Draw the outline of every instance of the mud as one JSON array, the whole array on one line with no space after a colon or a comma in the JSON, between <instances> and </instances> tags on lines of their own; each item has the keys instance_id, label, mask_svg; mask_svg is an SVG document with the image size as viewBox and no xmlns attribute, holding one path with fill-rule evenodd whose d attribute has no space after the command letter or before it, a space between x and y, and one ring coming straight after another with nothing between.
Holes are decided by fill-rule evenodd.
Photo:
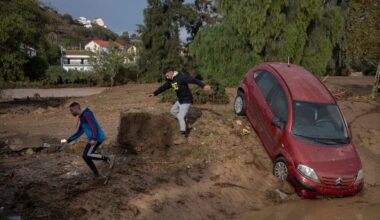
<instances>
[{"instance_id":1,"label":"mud","mask_svg":"<svg viewBox=\"0 0 380 220\"><path fill-rule=\"evenodd\" d=\"M146 153L154 154L166 151L172 144L172 140L174 132L175 120L166 113L157 114L157 113L142 112L137 110L121 113L120 120L119 130L117 138L117 142L118 146L122 148L126 148L130 153L135 153L143 151Z\"/></svg>"},{"instance_id":2,"label":"mud","mask_svg":"<svg viewBox=\"0 0 380 220\"><path fill-rule=\"evenodd\" d=\"M86 88L80 87L82 88L62 88L40 89L5 89L0 91L0 98L3 99L21 99L33 97L37 96L40 97L45 97L49 98L54 97L62 97L60 98L69 97L75 97L88 96L98 94L105 90L107 88L96 87Z\"/></svg>"},{"instance_id":3,"label":"mud","mask_svg":"<svg viewBox=\"0 0 380 220\"><path fill-rule=\"evenodd\" d=\"M379 171L380 115L378 101L342 99L339 104L351 125L355 143L366 173L364 191L357 196L345 198L332 198L306 201L299 198L289 184L281 184L271 174L272 164L254 131L245 117L235 117L232 111L232 105L210 105L194 106L190 112L191 130L187 144L173 146L169 139L162 138L171 133L173 137L178 131L178 124L168 113L170 105L161 103L144 95L158 86L157 84L144 84L113 88L98 95L80 98L69 98L57 107L49 107L40 111L36 109L30 112L16 112L8 111L0 115L0 218L15 216L24 219L239 219L379 219L378 210L380 206L379 193L380 169ZM91 109L104 129L108 138L98 151L104 155L116 154L116 164L108 184L104 185L104 179L94 179L80 156L86 142L83 138L65 148L49 151L31 147L34 139L54 145L61 139L75 132L76 120L68 112L67 106L74 100ZM10 140L18 138L23 140L22 151L10 151ZM100 173L107 173L107 164L96 162ZM232 101L236 90L229 88L228 93ZM21 105L17 107L24 108L28 105Z\"/></svg>"},{"instance_id":4,"label":"mud","mask_svg":"<svg viewBox=\"0 0 380 220\"><path fill-rule=\"evenodd\" d=\"M68 98L50 98L32 97L34 98L19 99L15 99L11 101L0 101L0 114L16 113L19 114L26 114L38 111L42 113L43 112L47 109L50 108L56 108L60 107L64 104L67 99Z\"/></svg>"}]
</instances>

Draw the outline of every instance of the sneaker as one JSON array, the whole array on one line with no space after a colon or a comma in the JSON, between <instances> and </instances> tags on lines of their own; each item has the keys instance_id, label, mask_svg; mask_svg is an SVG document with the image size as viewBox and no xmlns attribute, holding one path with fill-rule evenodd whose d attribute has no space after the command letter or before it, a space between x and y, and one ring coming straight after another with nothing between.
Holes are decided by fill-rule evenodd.
<instances>
[{"instance_id":1,"label":"sneaker","mask_svg":"<svg viewBox=\"0 0 380 220\"><path fill-rule=\"evenodd\" d=\"M173 141L174 146L175 145L179 145L187 143L187 137L186 139L185 135L180 135L178 138Z\"/></svg>"},{"instance_id":2,"label":"sneaker","mask_svg":"<svg viewBox=\"0 0 380 220\"><path fill-rule=\"evenodd\" d=\"M115 157L116 156L112 155L108 157L106 161L107 163L108 165L109 163L109 169L112 169L114 166L115 161Z\"/></svg>"}]
</instances>

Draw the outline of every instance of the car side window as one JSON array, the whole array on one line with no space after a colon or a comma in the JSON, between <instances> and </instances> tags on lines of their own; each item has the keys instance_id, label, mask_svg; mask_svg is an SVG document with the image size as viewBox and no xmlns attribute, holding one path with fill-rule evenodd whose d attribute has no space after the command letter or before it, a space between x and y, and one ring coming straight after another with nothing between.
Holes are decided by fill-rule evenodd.
<instances>
[{"instance_id":1,"label":"car side window","mask_svg":"<svg viewBox=\"0 0 380 220\"><path fill-rule=\"evenodd\" d=\"M268 105L269 103L270 108L275 116L279 118L283 121L285 122L288 121L288 105L285 93L282 87L278 84L275 89L274 93L273 94L269 99Z\"/></svg>"},{"instance_id":2,"label":"car side window","mask_svg":"<svg viewBox=\"0 0 380 220\"><path fill-rule=\"evenodd\" d=\"M278 84L278 82L272 74L268 72L264 71L256 72L260 75L257 75L257 77L255 77L255 80L260 89L264 96L267 101L268 101L269 96L273 90Z\"/></svg>"},{"instance_id":3,"label":"car side window","mask_svg":"<svg viewBox=\"0 0 380 220\"><path fill-rule=\"evenodd\" d=\"M256 71L258 72L254 72L253 77L256 83L257 83L260 78L261 78L264 72L262 71Z\"/></svg>"}]
</instances>

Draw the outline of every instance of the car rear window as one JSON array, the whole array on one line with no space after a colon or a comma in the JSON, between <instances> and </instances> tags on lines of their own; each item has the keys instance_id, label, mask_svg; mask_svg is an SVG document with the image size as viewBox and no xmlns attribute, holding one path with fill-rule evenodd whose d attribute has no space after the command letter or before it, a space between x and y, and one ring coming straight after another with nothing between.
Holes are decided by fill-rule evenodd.
<instances>
[{"instance_id":1,"label":"car rear window","mask_svg":"<svg viewBox=\"0 0 380 220\"><path fill-rule=\"evenodd\" d=\"M278 81L276 80L272 74L265 71L261 71L257 77L255 77L255 80L265 98L268 101L269 96L272 90L273 89L278 85Z\"/></svg>"}]
</instances>

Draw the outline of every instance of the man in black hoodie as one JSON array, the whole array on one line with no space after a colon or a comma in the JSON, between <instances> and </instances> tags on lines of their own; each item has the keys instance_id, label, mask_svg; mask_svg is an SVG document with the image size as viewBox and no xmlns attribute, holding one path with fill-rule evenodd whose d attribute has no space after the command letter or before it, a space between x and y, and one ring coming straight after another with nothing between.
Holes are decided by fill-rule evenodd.
<instances>
[{"instance_id":1,"label":"man in black hoodie","mask_svg":"<svg viewBox=\"0 0 380 220\"><path fill-rule=\"evenodd\" d=\"M172 106L171 110L171 114L177 118L179 122L181 134L182 139L175 142L178 144L183 144L186 140L186 125L185 118L191 105L193 102L193 97L190 89L188 84L196 84L201 87L206 91L210 91L212 86L205 84L199 80L178 72L171 68L166 68L164 72L165 76L167 80L164 84L155 91L149 95L150 97L159 95L161 93L171 88L176 92L177 98L177 102Z\"/></svg>"}]
</instances>

